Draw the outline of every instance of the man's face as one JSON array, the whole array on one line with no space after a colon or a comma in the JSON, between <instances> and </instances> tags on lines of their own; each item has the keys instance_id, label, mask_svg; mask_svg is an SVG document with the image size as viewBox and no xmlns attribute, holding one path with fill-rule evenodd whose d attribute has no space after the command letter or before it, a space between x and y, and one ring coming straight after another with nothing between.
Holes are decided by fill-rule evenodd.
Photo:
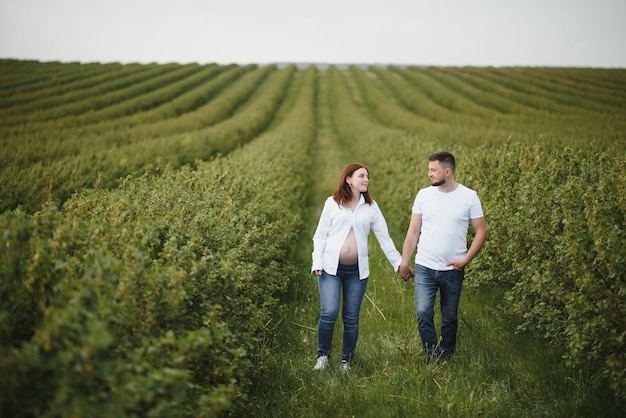
<instances>
[{"instance_id":1,"label":"man's face","mask_svg":"<svg viewBox=\"0 0 626 418\"><path fill-rule=\"evenodd\" d=\"M440 165L439 161L429 161L428 166L428 175L431 182L431 186L439 186L444 185L446 181L445 177L446 171Z\"/></svg>"}]
</instances>

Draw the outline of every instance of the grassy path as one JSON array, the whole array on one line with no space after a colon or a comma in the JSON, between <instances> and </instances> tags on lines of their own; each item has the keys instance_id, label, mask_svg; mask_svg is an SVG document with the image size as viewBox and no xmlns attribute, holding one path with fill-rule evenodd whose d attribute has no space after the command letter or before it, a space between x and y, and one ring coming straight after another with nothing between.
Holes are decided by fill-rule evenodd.
<instances>
[{"instance_id":1,"label":"grassy path","mask_svg":"<svg viewBox=\"0 0 626 418\"><path fill-rule=\"evenodd\" d=\"M338 134L333 121L334 110L330 72L318 72L317 137L312 156L315 160L309 181L311 186L305 214L307 229L302 232L293 257L299 269L299 276L293 280L285 301L287 308L283 317L278 320L276 339L268 343L268 360L261 366L269 370L268 377L253 389L253 415L259 417L428 417L436 416L555 417L621 416L621 408L592 373L566 368L559 353L536 336L516 335L514 323L502 313L503 290L465 287L461 302L458 352L452 360L443 364L427 365L420 349L412 283L402 283L392 270L372 236L370 243L371 275L362 309L360 338L352 371L346 375L339 371L337 356L332 357L329 369L314 373L319 303L315 279L310 273L311 239L324 199L334 190L339 172L345 163L361 158L354 147ZM377 172L372 170L372 182L378 192L374 194L388 219L389 193L380 189L386 186L377 183ZM335 329L334 352L340 350L342 326L340 319ZM392 237L400 249L404 231L391 228Z\"/></svg>"}]
</instances>

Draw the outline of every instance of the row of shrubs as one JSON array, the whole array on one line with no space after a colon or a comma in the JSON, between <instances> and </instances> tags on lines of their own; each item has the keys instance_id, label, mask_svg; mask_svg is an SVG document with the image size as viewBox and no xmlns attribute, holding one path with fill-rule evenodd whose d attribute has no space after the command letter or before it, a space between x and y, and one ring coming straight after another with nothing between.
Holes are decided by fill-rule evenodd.
<instances>
[{"instance_id":1,"label":"row of shrubs","mask_svg":"<svg viewBox=\"0 0 626 418\"><path fill-rule=\"evenodd\" d=\"M609 378L612 389L622 397L626 397L626 258L626 176L626 161L623 156L600 153L588 157L582 151L572 148L557 150L511 142L495 151L484 148L473 151L464 157L467 174L481 191L489 214L490 238L476 264L476 284L503 285L510 287L506 300L511 312L523 319L519 329L525 331L536 331L564 347L564 357L572 366L592 365Z\"/></svg>"},{"instance_id":2,"label":"row of shrubs","mask_svg":"<svg viewBox=\"0 0 626 418\"><path fill-rule=\"evenodd\" d=\"M128 143L102 149L85 146L75 154L70 152L52 161L39 161L23 167L10 163L0 170L0 179L5 185L0 190L0 211L22 206L26 212L32 212L45 201L50 193L64 201L74 192L90 186L99 173L106 173L102 177L103 186L116 187L118 178L137 171L158 159L176 166L193 163L195 159L207 160L220 153L227 153L263 132L281 103L296 67L291 66L277 71L272 67L265 67L260 75L264 78L269 75L268 81L259 87L261 80L257 77L249 80L243 97L238 97L233 105L216 98L222 105L218 118L213 120L213 124L202 129L162 136L132 137ZM245 111L233 115L236 106L246 99L250 100ZM171 123L176 124L178 119L174 118ZM252 93L259 89L257 96ZM226 92L225 98L232 97Z\"/></svg>"},{"instance_id":3,"label":"row of shrubs","mask_svg":"<svg viewBox=\"0 0 626 418\"><path fill-rule=\"evenodd\" d=\"M271 330L272 313L279 309L278 299L295 270L288 261L289 250L299 231L305 183L300 181L309 163L307 153L314 134L313 110L315 73L312 69L296 81L301 84L293 107L279 127L223 158L176 170L166 167L153 167L141 175L129 176L114 191L97 186L70 198L61 211L50 202L32 217L19 210L1 215L0 312L0 416L107 416L126 417L149 416L243 416L250 404L246 391L258 371L252 367L255 356L263 355L263 336Z\"/></svg>"},{"instance_id":4,"label":"row of shrubs","mask_svg":"<svg viewBox=\"0 0 626 418\"><path fill-rule=\"evenodd\" d=\"M594 153L574 147L561 148L557 142L536 140L536 144L522 137L505 140L498 146L488 145L469 147L454 139L457 134L461 140L464 132L447 128L451 139L439 140L423 133L408 135L393 131L394 126L381 115L391 126L385 126L359 109L359 104L370 105L374 116L378 105L369 103L371 86L363 86L367 81L354 70L347 74L332 70L334 108L337 119L335 126L350 154L369 165L373 172L371 187L375 196L383 202L390 229L403 238L407 227L413 198L418 189L428 185L426 165L428 155L444 148L454 153L458 162L457 180L479 192L488 223L489 237L480 254L472 263L467 275L468 284L474 286L496 286L508 289L503 305L508 312L521 320L517 331L538 333L546 338L546 343L561 346L565 361L572 366L591 368L599 372L618 396L626 397L626 247L626 160L623 154Z\"/></svg>"},{"instance_id":5,"label":"row of shrubs","mask_svg":"<svg viewBox=\"0 0 626 418\"><path fill-rule=\"evenodd\" d=\"M508 287L507 308L522 319L520 331L533 330L562 345L565 358L573 365L593 365L610 380L613 391L624 397L624 288L624 191L623 116L580 110L572 117L548 114L538 122L528 115L513 115L489 125L489 118L496 116L488 101L493 95L479 93L484 107L456 93L444 83L454 74L438 76L439 83L427 82L437 70L395 69L385 72L340 71L332 66L325 75L331 78L329 94L334 130L348 153L376 170L371 189L384 202L391 229L403 234L414 192L426 183L424 163L431 152L443 148L453 151L459 160L458 180L479 191L488 220L490 238L468 273L469 284ZM278 241L271 233L275 221L292 238L297 224L286 208L285 196L298 196L303 183L298 174L309 164L304 158L315 115L311 104L316 73L288 69L267 73L267 81L252 93L252 100L230 119L213 128L142 144L145 148L110 150L106 156L81 159L81 166L63 166L77 178L88 179L102 159L103 170L135 165L133 158L151 160L150 152L166 149L173 165L192 161L193 156L207 158L218 152L228 153L270 127L278 109L295 99L287 96L306 78L301 100L279 130L265 135L225 159L197 165L208 177L188 168L179 173L161 169L131 178L117 191L108 192L105 177L99 189L73 198L62 215L50 204L33 219L21 212L3 216L3 296L9 306L28 306L25 310L3 309L3 347L12 347L2 359L10 364L16 346L41 334L37 327L46 317L51 291L72 292L60 284L66 276L70 284L96 273L103 277L121 269L132 279L122 289L136 288L135 283L165 283L163 279L134 279L139 273L174 278L192 271L202 275L219 263L219 277L230 280L259 274L257 261L237 264L249 247L283 264L283 244L275 254L270 244ZM141 303L155 307L165 292L177 301L161 301L166 312L180 300L189 303L189 297L166 286ZM53 172L33 171L27 175L9 174L8 181L23 181L18 193L26 193L37 180L55 177ZM218 318L232 296L218 292L190 305L203 304ZM382 101L397 109L404 105L415 113L419 106L433 123L420 124L420 117L411 118L411 112L387 112ZM256 316L238 305L229 311L238 324ZM202 233L173 234L182 224L197 222ZM169 324L176 323L168 312L157 319L141 318L142 324ZM192 217L209 200L220 204L207 213L209 220ZM259 246L247 245L246 225L257 234ZM208 247L230 233L234 236L207 253L197 249ZM183 288L185 294L203 295L204 288ZM47 325L60 336L70 335L58 325ZM75 304L84 299L61 297L62 304ZM46 347L51 338L42 336L35 347ZM550 101L555 109L569 105L565 100ZM526 103L541 108L547 97ZM130 315L140 317L140 309L124 308ZM405 131L414 124L419 128L410 136ZM452 113L459 116L451 123L444 123ZM15 370L35 370L33 363ZM204 261L184 265L195 256ZM594 152L603 146L615 153ZM7 399L18 399L15 392L8 391ZM502 144L479 146L482 140ZM607 118L614 118L618 124L606 124ZM254 294L246 300L265 300ZM238 364L235 355L231 353L230 363ZM142 196L143 202L133 200L135 194ZM208 320L200 315L195 324ZM213 237L208 232L224 230ZM464 87L457 79L455 89Z\"/></svg>"}]
</instances>

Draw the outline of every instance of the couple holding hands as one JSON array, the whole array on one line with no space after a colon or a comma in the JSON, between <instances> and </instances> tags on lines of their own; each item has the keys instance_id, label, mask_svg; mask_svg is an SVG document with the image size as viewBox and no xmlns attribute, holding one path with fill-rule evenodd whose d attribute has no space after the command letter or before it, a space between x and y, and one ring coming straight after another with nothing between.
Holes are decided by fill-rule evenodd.
<instances>
[{"instance_id":1,"label":"couple holding hands","mask_svg":"<svg viewBox=\"0 0 626 418\"><path fill-rule=\"evenodd\" d=\"M487 238L487 229L480 200L476 192L455 181L455 158L448 152L436 152L428 158L428 175L432 185L418 191L413 204L411 219L400 255L389 234L385 219L377 204L369 194L369 170L362 164L349 164L342 170L337 189L325 202L313 239L312 272L317 276L321 310L318 325L317 361L313 370L326 369L331 355L334 326L340 310L340 297L343 292L342 320L344 329L340 365L341 371L348 371L353 360L359 332L359 315L369 276L368 245L368 232L373 231L386 257L400 277L406 281L413 277L419 332L423 348L429 362L448 359L455 352L458 323L458 309L465 268L477 254ZM434 305L437 291L440 291L441 319L440 341L434 323ZM467 248L467 234L470 221L475 231L471 245ZM410 259L417 248L413 266Z\"/></svg>"}]
</instances>

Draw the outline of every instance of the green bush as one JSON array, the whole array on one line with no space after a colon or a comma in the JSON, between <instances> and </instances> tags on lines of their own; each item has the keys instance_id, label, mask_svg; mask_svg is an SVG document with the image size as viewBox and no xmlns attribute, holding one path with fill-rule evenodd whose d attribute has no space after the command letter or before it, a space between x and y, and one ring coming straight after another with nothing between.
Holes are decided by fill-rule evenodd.
<instances>
[{"instance_id":1,"label":"green bush","mask_svg":"<svg viewBox=\"0 0 626 418\"><path fill-rule=\"evenodd\" d=\"M1 416L221 416L245 411L248 406L247 391L256 372L252 367L255 356L267 354L261 348L274 312L280 309L278 301L295 269L287 260L290 246L298 232L303 185L297 179L307 167L305 150L312 137L313 72L308 72L292 114L276 133L259 138L249 147L209 163L198 163L197 171L187 166L178 169L146 167L144 174L125 178L117 189L107 190L99 185L67 200L62 213L51 203L31 217L19 212L1 215L2 234L0 244L6 255L2 264L0 317L5 320L0 331ZM279 149L289 149L273 160Z\"/></svg>"},{"instance_id":2,"label":"green bush","mask_svg":"<svg viewBox=\"0 0 626 418\"><path fill-rule=\"evenodd\" d=\"M603 154L586 157L579 151L572 149L550 151L537 147L510 145L496 151L472 153L470 170L478 183L489 222L490 237L474 267L479 270L476 282L492 285L506 285L512 287L507 298L513 312L524 320L519 329L524 331L537 330L550 340L561 344L566 348L564 356L572 364L595 364L609 376L612 388L622 396L626 396L625 378L626 362L624 358L626 330L626 306L623 302L626 295L626 248L622 245L626 239L626 199L621 191L626 190L626 171L622 157Z\"/></svg>"}]
</instances>

